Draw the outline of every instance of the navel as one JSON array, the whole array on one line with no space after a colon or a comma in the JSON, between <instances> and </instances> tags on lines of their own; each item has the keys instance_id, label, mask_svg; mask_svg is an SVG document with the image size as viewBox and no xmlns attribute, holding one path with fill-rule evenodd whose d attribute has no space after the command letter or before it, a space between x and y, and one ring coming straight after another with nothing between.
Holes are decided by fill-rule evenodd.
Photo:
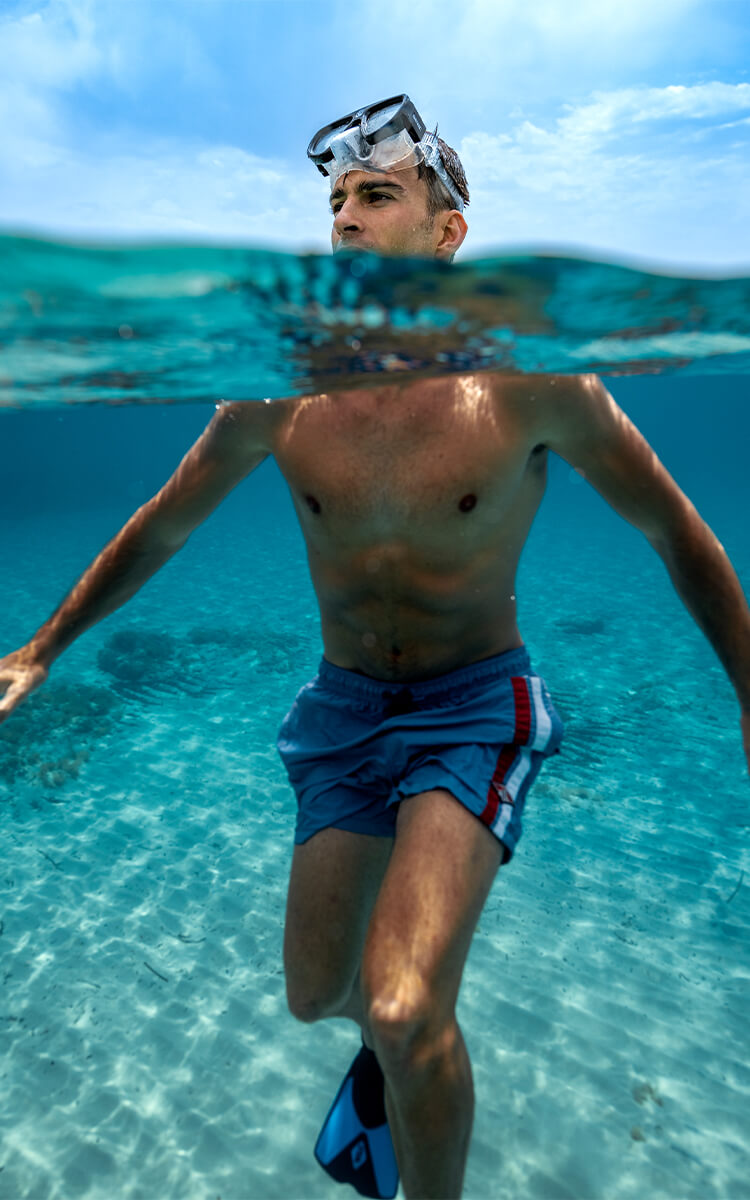
<instances>
[{"instance_id":1,"label":"navel","mask_svg":"<svg viewBox=\"0 0 750 1200\"><path fill-rule=\"evenodd\" d=\"M477 496L471 493L463 496L459 503L459 509L463 512L469 512L476 506L477 500Z\"/></svg>"},{"instance_id":2,"label":"navel","mask_svg":"<svg viewBox=\"0 0 750 1200\"><path fill-rule=\"evenodd\" d=\"M320 504L315 497L308 493L305 497L305 501L311 511L316 514L320 513L321 508Z\"/></svg>"}]
</instances>

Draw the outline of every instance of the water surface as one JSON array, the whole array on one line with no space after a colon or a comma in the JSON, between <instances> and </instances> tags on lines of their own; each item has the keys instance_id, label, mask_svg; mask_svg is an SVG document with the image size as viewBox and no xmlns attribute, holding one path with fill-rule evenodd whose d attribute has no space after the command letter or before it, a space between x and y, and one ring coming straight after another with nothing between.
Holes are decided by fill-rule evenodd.
<instances>
[{"instance_id":1,"label":"water surface","mask_svg":"<svg viewBox=\"0 0 750 1200\"><path fill-rule=\"evenodd\" d=\"M0 237L0 405L37 406L99 402L158 403L254 400L369 384L374 376L432 375L490 369L508 372L746 374L750 369L750 279L681 277L613 264L550 256L498 256L451 265L358 255L309 255L210 247L88 247Z\"/></svg>"}]
</instances>

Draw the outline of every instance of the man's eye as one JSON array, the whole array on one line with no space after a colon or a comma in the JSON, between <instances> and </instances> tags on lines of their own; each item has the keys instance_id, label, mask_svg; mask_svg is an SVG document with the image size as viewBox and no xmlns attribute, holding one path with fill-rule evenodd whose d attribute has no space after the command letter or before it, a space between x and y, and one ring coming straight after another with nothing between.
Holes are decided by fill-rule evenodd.
<instances>
[{"instance_id":1,"label":"man's eye","mask_svg":"<svg viewBox=\"0 0 750 1200\"><path fill-rule=\"evenodd\" d=\"M381 200L392 201L394 197L389 193L375 191L365 193L365 198L368 203L377 202ZM335 216L343 206L343 201L338 201L330 206L332 214Z\"/></svg>"}]
</instances>

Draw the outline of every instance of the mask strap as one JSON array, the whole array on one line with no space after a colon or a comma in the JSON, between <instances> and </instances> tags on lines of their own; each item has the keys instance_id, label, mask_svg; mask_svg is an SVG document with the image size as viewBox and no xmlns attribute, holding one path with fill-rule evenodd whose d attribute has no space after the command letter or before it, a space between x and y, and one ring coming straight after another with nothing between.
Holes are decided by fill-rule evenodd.
<instances>
[{"instance_id":1,"label":"mask strap","mask_svg":"<svg viewBox=\"0 0 750 1200\"><path fill-rule=\"evenodd\" d=\"M423 151L425 163L434 169L438 177L445 188L456 209L460 212L464 212L464 202L458 191L455 183L450 176L444 165L437 140L437 128L434 133L426 133L419 144Z\"/></svg>"}]
</instances>

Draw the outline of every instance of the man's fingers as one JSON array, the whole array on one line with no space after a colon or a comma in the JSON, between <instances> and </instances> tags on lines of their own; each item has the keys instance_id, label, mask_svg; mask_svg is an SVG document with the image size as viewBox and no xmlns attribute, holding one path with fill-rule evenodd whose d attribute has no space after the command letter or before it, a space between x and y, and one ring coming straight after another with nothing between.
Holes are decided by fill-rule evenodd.
<instances>
[{"instance_id":1,"label":"man's fingers","mask_svg":"<svg viewBox=\"0 0 750 1200\"><path fill-rule=\"evenodd\" d=\"M10 715L31 689L26 685L20 681L13 684L9 687L0 701L0 722Z\"/></svg>"},{"instance_id":2,"label":"man's fingers","mask_svg":"<svg viewBox=\"0 0 750 1200\"><path fill-rule=\"evenodd\" d=\"M0 722L4 721L24 700L31 693L45 680L47 674L43 671L31 671L25 668L23 671L6 669L0 672Z\"/></svg>"},{"instance_id":3,"label":"man's fingers","mask_svg":"<svg viewBox=\"0 0 750 1200\"><path fill-rule=\"evenodd\" d=\"M20 650L0 658L0 722L4 721L25 699L33 691L47 678L47 668L30 657L24 646Z\"/></svg>"}]
</instances>

